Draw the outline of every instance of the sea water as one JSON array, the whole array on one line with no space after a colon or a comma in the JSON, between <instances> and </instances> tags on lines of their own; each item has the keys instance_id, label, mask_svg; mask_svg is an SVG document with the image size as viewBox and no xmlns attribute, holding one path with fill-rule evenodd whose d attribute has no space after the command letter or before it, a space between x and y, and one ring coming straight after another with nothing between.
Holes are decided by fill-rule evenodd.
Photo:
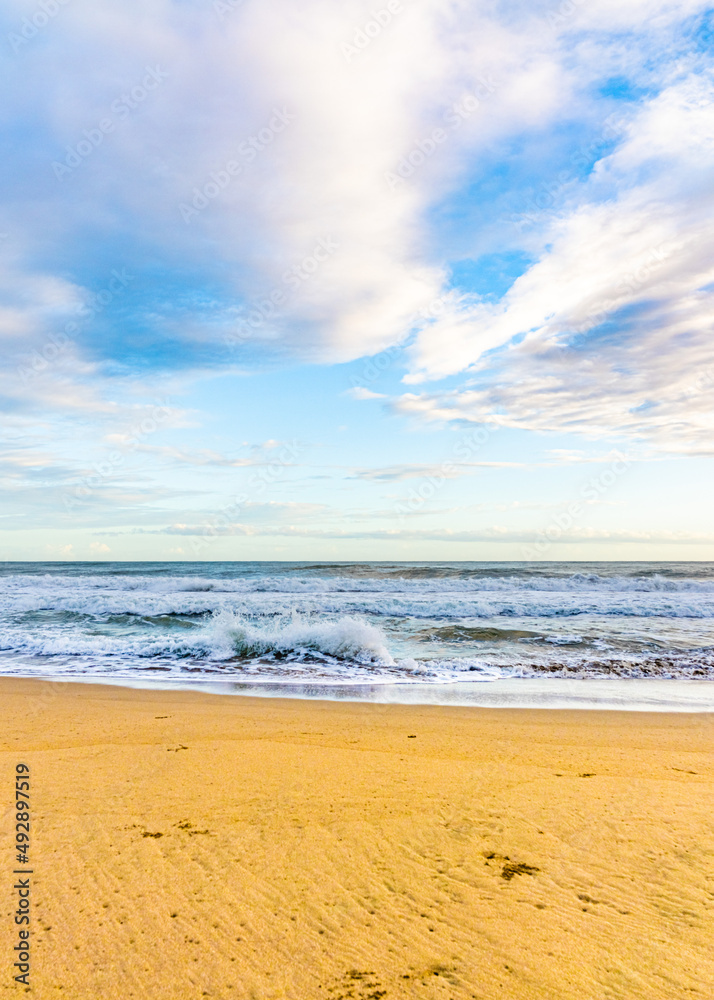
<instances>
[{"instance_id":1,"label":"sea water","mask_svg":"<svg viewBox=\"0 0 714 1000\"><path fill-rule=\"evenodd\" d=\"M528 563L420 562L316 563L274 562L8 563L0 564L0 674L204 688L208 690L396 701L508 705L550 705L710 709L714 708L714 563Z\"/></svg>"}]
</instances>

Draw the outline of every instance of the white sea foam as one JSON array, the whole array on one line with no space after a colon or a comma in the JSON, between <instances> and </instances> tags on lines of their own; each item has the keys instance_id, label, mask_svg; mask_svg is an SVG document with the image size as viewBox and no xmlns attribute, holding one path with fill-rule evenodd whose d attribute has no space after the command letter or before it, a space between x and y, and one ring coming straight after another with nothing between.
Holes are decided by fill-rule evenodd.
<instances>
[{"instance_id":1,"label":"white sea foam","mask_svg":"<svg viewBox=\"0 0 714 1000\"><path fill-rule=\"evenodd\" d=\"M500 575L468 573L461 576L414 576L407 573L377 574L373 576L276 574L250 575L228 579L216 577L166 575L160 576L101 574L67 576L61 572L31 575L4 574L1 581L2 592L21 591L43 593L52 592L60 584L70 583L73 590L87 592L139 592L145 594L193 593L218 594L282 593L297 594L360 593L466 594L470 593L527 592L592 594L602 592L613 593L714 594L714 579L675 578L659 573L644 575L601 575L596 573L544 574L521 575L514 573Z\"/></svg>"},{"instance_id":2,"label":"white sea foam","mask_svg":"<svg viewBox=\"0 0 714 1000\"><path fill-rule=\"evenodd\" d=\"M369 581L373 586L349 589L326 585L336 581L316 581L321 585L312 589L292 586L295 581L270 578L271 587L240 588L197 586L185 587L181 578L147 579L143 587L136 578L107 577L91 579L91 586L86 578L24 578L21 582L6 577L0 581L0 612L17 613L51 610L91 615L128 614L148 616L175 614L207 614L221 610L243 610L248 614L322 613L336 615L362 615L458 618L462 617L531 616L550 618L585 614L680 618L714 618L714 588L682 588L678 591L662 588L596 587L589 589L570 586L554 587L521 587L517 581L508 589L501 580L489 590L485 587L454 588L452 580L429 581L430 589L420 580Z\"/></svg>"},{"instance_id":3,"label":"white sea foam","mask_svg":"<svg viewBox=\"0 0 714 1000\"><path fill-rule=\"evenodd\" d=\"M363 678L436 681L489 680L499 677L714 677L714 583L710 567L663 565L661 571L624 572L536 569L468 570L457 564L434 566L278 567L243 564L212 567L155 567L151 572L73 568L42 572L0 571L0 673L21 662L49 672L92 673L169 671L173 676L210 674L251 678L306 677L344 682Z\"/></svg>"},{"instance_id":4,"label":"white sea foam","mask_svg":"<svg viewBox=\"0 0 714 1000\"><path fill-rule=\"evenodd\" d=\"M233 612L224 610L214 616L209 627L210 632L214 638L215 648L225 651L231 650L233 655L251 657L274 653L285 654L298 654L317 653L362 664L391 666L396 663L386 648L386 639L382 632L374 626L357 619L345 617L332 621L307 621L296 619L288 624L260 628L246 622Z\"/></svg>"},{"instance_id":5,"label":"white sea foam","mask_svg":"<svg viewBox=\"0 0 714 1000\"><path fill-rule=\"evenodd\" d=\"M7 629L0 640L0 649L38 656L73 655L79 656L102 655L150 657L159 656L189 656L219 660L237 658L252 658L275 654L300 656L321 655L362 665L393 666L396 662L387 649L385 636L378 628L358 619L345 617L332 621L312 621L295 618L289 622L278 625L271 623L262 627L250 623L234 612L222 609L205 624L181 635L91 634L64 627L49 633L33 629Z\"/></svg>"}]
</instances>

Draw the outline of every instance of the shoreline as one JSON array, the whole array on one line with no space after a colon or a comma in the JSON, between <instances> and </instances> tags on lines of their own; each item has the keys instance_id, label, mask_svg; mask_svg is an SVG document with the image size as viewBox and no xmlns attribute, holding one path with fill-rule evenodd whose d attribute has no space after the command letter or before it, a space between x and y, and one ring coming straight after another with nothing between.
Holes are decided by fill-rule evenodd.
<instances>
[{"instance_id":1,"label":"shoreline","mask_svg":"<svg viewBox=\"0 0 714 1000\"><path fill-rule=\"evenodd\" d=\"M714 681L679 678L582 678L538 677L442 682L396 681L297 681L258 678L244 679L211 676L175 678L128 675L36 675L0 674L0 680L25 680L51 684L72 684L110 686L133 690L186 691L232 697L348 702L374 704L424 705L483 708L487 709L607 711L674 713L714 713Z\"/></svg>"},{"instance_id":2,"label":"shoreline","mask_svg":"<svg viewBox=\"0 0 714 1000\"><path fill-rule=\"evenodd\" d=\"M32 987L40 1000L61 994L76 1000L93 1000L96 996L186 1000L202 997L278 1000L401 998L506 1000L597 1000L612 997L670 1000L672 996L705 996L714 973L710 944L714 925L709 883L714 852L713 715L705 714L499 709L237 697L2 677L0 685L5 720L1 745L7 775L20 760L30 766L33 795ZM0 944L11 955L13 926L7 910ZM6 979L0 997L15 986Z\"/></svg>"}]
</instances>

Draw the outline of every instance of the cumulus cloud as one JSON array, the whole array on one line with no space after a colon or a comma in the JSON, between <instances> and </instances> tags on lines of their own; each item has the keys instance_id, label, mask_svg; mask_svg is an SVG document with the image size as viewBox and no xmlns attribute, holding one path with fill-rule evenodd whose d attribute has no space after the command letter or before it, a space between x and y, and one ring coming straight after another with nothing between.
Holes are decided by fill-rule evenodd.
<instances>
[{"instance_id":1,"label":"cumulus cloud","mask_svg":"<svg viewBox=\"0 0 714 1000\"><path fill-rule=\"evenodd\" d=\"M702 5L643 0L594 4L554 24L547 5L499 5L417 0L404 5L355 57L345 51L372 17L373 4L358 0L346 7L319 0L301 4L299 21L290 0L248 0L222 19L206 4L75 2L62 10L40 39L29 39L15 54L14 112L34 124L36 161L7 213L47 259L56 256L56 271L72 269L90 288L112 272L104 249L90 275L76 256L96 244L98 233L85 220L101 220L101 238L150 284L148 301L132 299L156 337L159 317L163 334L205 346L239 330L252 344L277 343L321 360L344 360L376 352L404 338L432 299L445 289L444 262L430 252L426 213L441 197L465 182L484 151L512 134L558 121L595 70L596 54L585 51L575 74L566 39L572 32L626 30L655 15L666 22ZM7 31L21 24L27 8L16 0L5 7ZM175 297L159 286L181 277L182 291ZM158 249L165 266L158 275L153 264Z\"/></svg>"},{"instance_id":2,"label":"cumulus cloud","mask_svg":"<svg viewBox=\"0 0 714 1000\"><path fill-rule=\"evenodd\" d=\"M423 325L424 309L448 288L444 260L430 249L429 211L444 197L473 181L481 158L496 144L557 124L577 109L585 120L595 113L586 91L604 70L628 63L612 31L638 30L640 50L705 6L697 0L674 4L663 0L597 0L564 17L547 4L464 4L454 0L413 0L397 9L376 33L362 30L374 19L372 4L358 0L346 6L315 0L302 4L298 21L291 0L247 0L224 16L206 4L130 0L122 5L78 0L62 9L41 35L15 46L11 118L20 115L35 129L33 164L23 184L14 160L5 168L16 189L5 213L31 249L25 281L45 282L44 297L86 298L108 281L118 260L141 276L126 296L152 339L172 338L205 353L218 346L279 346L322 361L340 361L378 352ZM481 349L499 345L527 320L541 325L550 305L523 287L503 314L463 307L421 333L414 370L432 375L473 363L473 351L463 345L477 324ZM664 222L638 245L630 239L611 267L636 267L638 254L680 235ZM122 354L122 331L105 315L115 335L97 339L95 327L79 340L92 355ZM558 307L564 321L590 308L601 289L590 287ZM646 158L636 143L648 145L643 129L614 167L637 170ZM19 29L27 10L21 0L10 0L3 15L8 36ZM664 110L651 134L678 138L676 112L663 132ZM435 365L431 344L444 334L449 356ZM604 221L580 215L581 239ZM558 268L542 262L532 281L548 280ZM578 236L565 225L559 239L563 254ZM633 224L646 205L644 197L626 208ZM18 314L7 317L18 331L32 319ZM41 257L55 272L33 275ZM95 249L104 244L91 270L86 255Z\"/></svg>"}]
</instances>

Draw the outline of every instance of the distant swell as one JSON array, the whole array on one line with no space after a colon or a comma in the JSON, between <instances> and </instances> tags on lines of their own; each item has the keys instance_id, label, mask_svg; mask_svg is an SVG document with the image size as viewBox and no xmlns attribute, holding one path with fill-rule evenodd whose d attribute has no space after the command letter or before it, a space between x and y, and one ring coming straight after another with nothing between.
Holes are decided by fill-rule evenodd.
<instances>
[{"instance_id":1,"label":"distant swell","mask_svg":"<svg viewBox=\"0 0 714 1000\"><path fill-rule=\"evenodd\" d=\"M528 580L501 577L476 580L362 580L311 578L302 581L275 575L264 580L244 579L229 581L169 576L165 579L115 576L76 577L66 581L55 575L2 578L0 613L63 611L90 615L129 614L143 616L196 615L245 609L248 614L323 613L331 615L405 616L446 619L531 616L554 618L590 614L624 617L633 616L714 619L714 581L602 578L594 580L579 573L566 579Z\"/></svg>"}]
</instances>

